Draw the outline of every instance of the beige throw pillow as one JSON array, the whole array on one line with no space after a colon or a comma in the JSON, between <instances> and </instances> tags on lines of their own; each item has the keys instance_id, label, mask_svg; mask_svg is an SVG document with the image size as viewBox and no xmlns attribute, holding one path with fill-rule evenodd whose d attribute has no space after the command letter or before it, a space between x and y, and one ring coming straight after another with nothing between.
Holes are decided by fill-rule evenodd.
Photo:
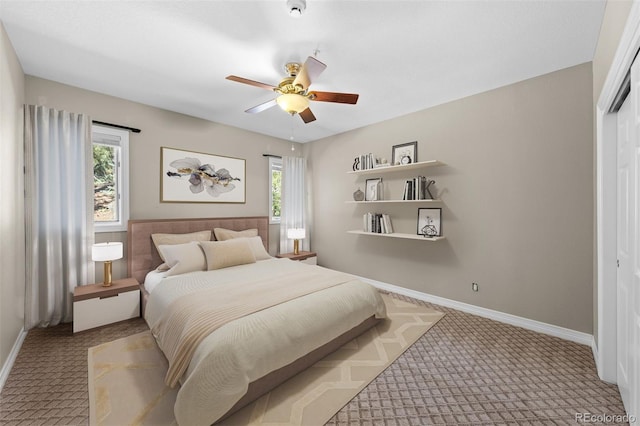
<instances>
[{"instance_id":1,"label":"beige throw pillow","mask_svg":"<svg viewBox=\"0 0 640 426\"><path fill-rule=\"evenodd\" d=\"M244 264L255 263L256 259L249 245L247 239L234 239L226 241L221 241L199 242L205 254L207 266L207 270L214 270Z\"/></svg>"},{"instance_id":2,"label":"beige throw pillow","mask_svg":"<svg viewBox=\"0 0 640 426\"><path fill-rule=\"evenodd\" d=\"M211 231L208 230L184 234L172 234L160 233L152 234L151 237L155 246L158 251L163 262L167 262L159 248L160 245L168 245L183 244L195 241L211 241Z\"/></svg>"},{"instance_id":3,"label":"beige throw pillow","mask_svg":"<svg viewBox=\"0 0 640 426\"><path fill-rule=\"evenodd\" d=\"M206 270L207 264L203 251L198 242L191 242L184 244L159 245L158 249L160 254L164 256L165 262L169 268L167 276L176 275L196 271L202 271Z\"/></svg>"},{"instance_id":4,"label":"beige throw pillow","mask_svg":"<svg viewBox=\"0 0 640 426\"><path fill-rule=\"evenodd\" d=\"M272 258L266 250L263 243L262 238L259 236L249 238L245 238L249 245L255 257L256 261L261 260L271 259Z\"/></svg>"},{"instance_id":5,"label":"beige throw pillow","mask_svg":"<svg viewBox=\"0 0 640 426\"><path fill-rule=\"evenodd\" d=\"M247 238L251 237L258 236L258 230L254 228L255 229L249 229L241 231L235 231L227 229L221 228L214 228L214 232L216 240L220 241L224 241L232 239L241 238Z\"/></svg>"}]
</instances>

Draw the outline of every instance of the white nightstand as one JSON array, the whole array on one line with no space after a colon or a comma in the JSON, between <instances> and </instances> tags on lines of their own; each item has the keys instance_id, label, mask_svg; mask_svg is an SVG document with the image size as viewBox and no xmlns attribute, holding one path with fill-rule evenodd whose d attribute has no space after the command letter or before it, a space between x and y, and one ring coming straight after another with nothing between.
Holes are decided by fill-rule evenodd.
<instances>
[{"instance_id":1,"label":"white nightstand","mask_svg":"<svg viewBox=\"0 0 640 426\"><path fill-rule=\"evenodd\" d=\"M74 289L73 305L74 314L73 333L104 325L140 316L140 289L138 281L132 277L120 280L114 280L112 286L105 287L100 284L95 284L80 286Z\"/></svg>"},{"instance_id":2,"label":"white nightstand","mask_svg":"<svg viewBox=\"0 0 640 426\"><path fill-rule=\"evenodd\" d=\"M299 254L289 253L279 254L275 257L282 258L286 258L304 263L313 265L317 265L317 253L313 252L304 251L300 251Z\"/></svg>"}]
</instances>

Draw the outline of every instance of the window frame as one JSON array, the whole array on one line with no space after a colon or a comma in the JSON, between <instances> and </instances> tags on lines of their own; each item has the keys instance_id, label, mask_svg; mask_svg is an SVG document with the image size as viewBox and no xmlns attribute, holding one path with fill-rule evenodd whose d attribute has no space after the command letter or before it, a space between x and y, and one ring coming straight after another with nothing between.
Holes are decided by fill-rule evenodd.
<instances>
[{"instance_id":1,"label":"window frame","mask_svg":"<svg viewBox=\"0 0 640 426\"><path fill-rule=\"evenodd\" d=\"M281 217L274 217L272 213L273 213L273 170L279 170L282 174L282 158L270 156L269 159L269 224L281 224Z\"/></svg>"},{"instance_id":2,"label":"window frame","mask_svg":"<svg viewBox=\"0 0 640 426\"><path fill-rule=\"evenodd\" d=\"M94 233L113 232L120 232L127 231L130 207L129 204L129 131L93 124L92 125L91 133L92 135L92 149L95 144L116 146L120 148L120 157L116 166L117 192L119 196L119 216L119 220L115 222L103 223L95 221L94 215ZM94 133L100 133L118 138L120 142L107 143L95 141Z\"/></svg>"}]
</instances>

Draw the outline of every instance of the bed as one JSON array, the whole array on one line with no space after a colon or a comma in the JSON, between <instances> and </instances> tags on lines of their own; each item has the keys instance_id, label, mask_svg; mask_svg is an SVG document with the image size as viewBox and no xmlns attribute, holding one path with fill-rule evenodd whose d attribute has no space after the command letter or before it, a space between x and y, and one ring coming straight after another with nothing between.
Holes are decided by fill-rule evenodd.
<instances>
[{"instance_id":1,"label":"bed","mask_svg":"<svg viewBox=\"0 0 640 426\"><path fill-rule=\"evenodd\" d=\"M128 230L128 273L141 283L144 316L169 363L166 381L169 385L180 385L174 411L178 424L212 424L225 418L242 407L317 361L374 325L386 315L384 303L376 290L350 275L286 259L268 257L268 217L249 217L244 218L193 219L129 221ZM200 265L202 260L196 252L199 247L203 253L205 268L183 272L170 253L181 252L184 266L192 261ZM181 238L196 234L200 235L198 242L178 243L174 246L158 245L158 236ZM212 240L219 231L226 241L210 242L200 233L214 230ZM254 258L238 263L237 259L249 256L250 251Z\"/></svg>"}]
</instances>

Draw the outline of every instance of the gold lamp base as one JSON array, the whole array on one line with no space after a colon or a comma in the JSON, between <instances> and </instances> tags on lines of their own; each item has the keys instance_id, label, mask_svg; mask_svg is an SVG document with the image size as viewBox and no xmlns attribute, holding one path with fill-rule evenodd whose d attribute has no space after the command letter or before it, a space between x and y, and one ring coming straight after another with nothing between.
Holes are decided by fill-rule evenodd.
<instances>
[{"instance_id":1,"label":"gold lamp base","mask_svg":"<svg viewBox=\"0 0 640 426\"><path fill-rule=\"evenodd\" d=\"M296 255L300 254L299 253L299 241L298 239L294 239L294 244L293 253Z\"/></svg>"},{"instance_id":2,"label":"gold lamp base","mask_svg":"<svg viewBox=\"0 0 640 426\"><path fill-rule=\"evenodd\" d=\"M107 287L112 286L112 261L105 261L104 264L104 281L102 285L103 287Z\"/></svg>"}]
</instances>

